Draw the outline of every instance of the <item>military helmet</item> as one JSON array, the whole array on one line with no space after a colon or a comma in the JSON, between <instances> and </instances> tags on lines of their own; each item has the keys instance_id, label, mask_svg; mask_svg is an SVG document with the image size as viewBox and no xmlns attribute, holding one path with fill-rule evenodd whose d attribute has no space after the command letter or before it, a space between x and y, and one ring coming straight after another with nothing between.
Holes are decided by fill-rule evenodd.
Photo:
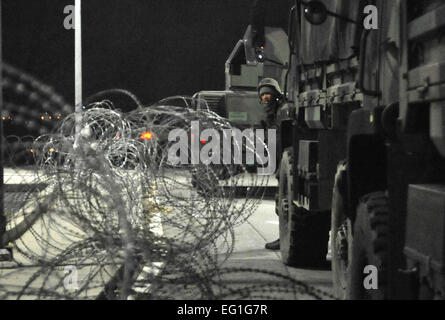
<instances>
[{"instance_id":1,"label":"military helmet","mask_svg":"<svg viewBox=\"0 0 445 320\"><path fill-rule=\"evenodd\" d=\"M258 92L260 99L263 94L268 93L281 96L283 95L279 84L275 79L269 78L265 78L259 83L258 88Z\"/></svg>"}]
</instances>

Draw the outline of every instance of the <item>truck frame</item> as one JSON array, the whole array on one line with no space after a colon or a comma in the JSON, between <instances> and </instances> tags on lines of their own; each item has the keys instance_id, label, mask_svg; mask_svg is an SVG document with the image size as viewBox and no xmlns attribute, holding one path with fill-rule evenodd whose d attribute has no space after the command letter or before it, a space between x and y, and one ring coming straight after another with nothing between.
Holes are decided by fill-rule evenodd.
<instances>
[{"instance_id":1,"label":"truck frame","mask_svg":"<svg viewBox=\"0 0 445 320\"><path fill-rule=\"evenodd\" d=\"M280 223L280 243L283 262L290 265L304 265L318 263L326 252L327 237L330 224L330 245L334 292L340 299L428 299L445 297L444 265L445 251L445 97L443 87L445 80L445 44L442 36L445 29L445 4L441 0L358 1L354 0L318 1L297 0L290 12L289 35L290 58L285 90L288 102L278 112L281 159L277 205ZM378 28L369 30L364 27L365 7L372 4L378 13Z\"/></svg>"}]
</instances>

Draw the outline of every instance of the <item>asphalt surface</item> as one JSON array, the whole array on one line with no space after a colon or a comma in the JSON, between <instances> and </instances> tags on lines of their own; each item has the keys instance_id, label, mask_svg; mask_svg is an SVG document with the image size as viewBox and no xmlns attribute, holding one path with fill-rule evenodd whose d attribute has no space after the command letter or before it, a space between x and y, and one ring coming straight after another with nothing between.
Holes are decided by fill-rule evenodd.
<instances>
[{"instance_id":1,"label":"asphalt surface","mask_svg":"<svg viewBox=\"0 0 445 320\"><path fill-rule=\"evenodd\" d=\"M286 299L290 300L301 299L312 299L323 298L330 299L332 291L331 274L330 270L324 266L308 269L304 269L285 266L281 261L280 251L271 251L264 248L265 243L276 240L279 236L278 225L278 218L275 213L275 205L273 200L262 200L260 205L247 221L234 229L234 251L222 267L233 270L243 270L239 272L231 272L226 278L222 279L224 284L233 289L242 288L252 288L254 295L250 298L267 299ZM33 193L28 190L23 190L19 192L5 192L5 213L17 212ZM17 278L14 277L13 281L17 284ZM176 297L180 299L185 297Z\"/></svg>"},{"instance_id":2,"label":"asphalt surface","mask_svg":"<svg viewBox=\"0 0 445 320\"><path fill-rule=\"evenodd\" d=\"M36 196L39 191L43 190L47 186L44 184L40 184L35 173L33 171L26 168L21 169L9 168L4 168L4 209L7 216L21 209L26 202L26 201L31 200Z\"/></svg>"},{"instance_id":3,"label":"asphalt surface","mask_svg":"<svg viewBox=\"0 0 445 320\"><path fill-rule=\"evenodd\" d=\"M218 248L219 256L218 262L223 263L218 265L219 272L217 276L213 278L214 282L212 289L218 299L241 300L304 300L333 299L332 292L331 272L328 264L311 268L297 268L286 266L282 263L280 251L265 250L264 243L276 240L279 236L278 225L278 218L275 213L275 205L273 200L263 200L247 221L234 228L234 248L228 259L225 254L227 250L227 239L220 239ZM193 285L185 287L179 282L175 283L164 284L160 287L153 288L149 285L144 285L141 291L147 293L150 300L150 293L168 292L164 295L169 299L188 300L200 300L202 292ZM151 265L145 266L141 278L144 272L148 274L155 274L164 265L155 266ZM161 227L159 231L167 236L173 235L172 230L166 230ZM163 299L164 294L159 294L158 298ZM162 216L160 216L160 225L162 225Z\"/></svg>"},{"instance_id":4,"label":"asphalt surface","mask_svg":"<svg viewBox=\"0 0 445 320\"><path fill-rule=\"evenodd\" d=\"M263 200L261 204L253 215L249 218L247 222L235 229L235 248L233 253L225 265L225 267L232 268L252 269L258 271L240 275L237 279L236 277L228 282L241 284L245 285L272 282L280 283L281 279L276 276L271 276L268 272L277 273L291 278L308 286L310 292L314 289L327 293L328 295L332 294L331 272L329 266L319 266L312 269L303 269L285 266L281 261L281 256L280 251L271 251L264 248L265 243L279 239L278 218L274 211L275 206L274 201L268 200ZM311 295L285 291L274 295L273 291L266 296L278 299L314 299ZM331 297L324 297L328 299Z\"/></svg>"},{"instance_id":5,"label":"asphalt surface","mask_svg":"<svg viewBox=\"0 0 445 320\"><path fill-rule=\"evenodd\" d=\"M5 212L7 216L11 214L12 212L16 212L22 208L28 198L32 198L33 194L34 193L24 192L5 192L4 197L4 206Z\"/></svg>"}]
</instances>

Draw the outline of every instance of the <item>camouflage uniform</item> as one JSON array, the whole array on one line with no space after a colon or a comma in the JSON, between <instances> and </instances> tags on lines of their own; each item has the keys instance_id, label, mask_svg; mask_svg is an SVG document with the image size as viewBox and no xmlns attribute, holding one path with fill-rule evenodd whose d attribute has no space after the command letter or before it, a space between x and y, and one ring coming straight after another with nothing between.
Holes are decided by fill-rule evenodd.
<instances>
[{"instance_id":1,"label":"camouflage uniform","mask_svg":"<svg viewBox=\"0 0 445 320\"><path fill-rule=\"evenodd\" d=\"M263 122L263 126L265 129L269 128L273 128L277 126L276 119L277 112L280 106L284 102L284 98L280 88L279 84L275 79L269 78L265 78L259 83L258 87L258 91L259 97L263 104L265 104L264 110L266 114L266 121ZM277 240L266 244L265 248L271 250L280 250L280 243L279 239ZM267 95L266 94L270 95L271 99L266 102L268 103L263 102L263 95Z\"/></svg>"}]
</instances>

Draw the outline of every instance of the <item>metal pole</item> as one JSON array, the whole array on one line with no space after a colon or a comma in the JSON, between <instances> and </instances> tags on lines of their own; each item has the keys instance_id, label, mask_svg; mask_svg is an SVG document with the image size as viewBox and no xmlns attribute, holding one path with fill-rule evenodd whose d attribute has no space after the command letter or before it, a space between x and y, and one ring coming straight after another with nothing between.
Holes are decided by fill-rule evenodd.
<instances>
[{"instance_id":1,"label":"metal pole","mask_svg":"<svg viewBox=\"0 0 445 320\"><path fill-rule=\"evenodd\" d=\"M0 120L0 249L5 247L6 243L3 243L3 238L6 231L6 219L4 207L4 175L3 168L4 164L3 153L3 121ZM2 17L2 11L1 9L2 5L2 1L0 0L0 114L3 114L3 104L2 71L3 67L2 63L2 20L1 15Z\"/></svg>"},{"instance_id":2,"label":"metal pole","mask_svg":"<svg viewBox=\"0 0 445 320\"><path fill-rule=\"evenodd\" d=\"M76 128L75 147L77 147L77 143L79 132L80 134L81 126L82 100L82 31L81 27L82 23L81 16L81 0L75 0L75 14L74 18L75 32L75 118Z\"/></svg>"}]
</instances>

